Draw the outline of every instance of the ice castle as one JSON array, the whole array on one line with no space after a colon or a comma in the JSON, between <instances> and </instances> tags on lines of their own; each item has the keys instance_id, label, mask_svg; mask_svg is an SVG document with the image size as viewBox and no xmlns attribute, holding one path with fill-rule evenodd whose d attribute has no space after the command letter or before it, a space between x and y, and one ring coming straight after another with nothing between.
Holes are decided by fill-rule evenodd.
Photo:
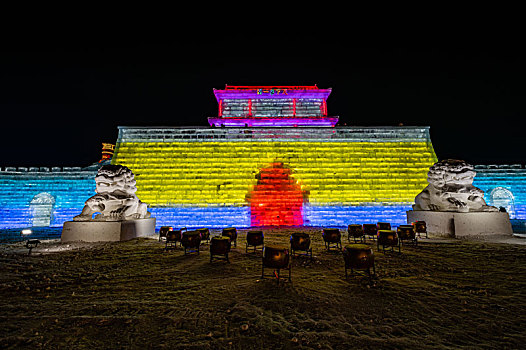
<instances>
[{"instance_id":1,"label":"ice castle","mask_svg":"<svg viewBox=\"0 0 526 350\"><path fill-rule=\"evenodd\" d=\"M437 160L427 126L393 126L378 127L336 126L339 117L328 116L327 101L332 89L322 89L315 86L228 86L213 91L218 104L218 115L207 119L211 127L120 127L112 163L125 165L135 173L138 187L137 196L150 205L150 210L157 219L157 225L216 228L229 226L242 227L276 225L333 226L342 227L352 223L387 221L395 225L406 224L406 210L410 209L415 197L427 184L427 170ZM82 210L84 201L94 194L94 177L98 168L98 164L85 168L0 168L0 228L19 228L33 226L60 226ZM478 166L474 185L485 190L488 204L506 207L512 218L526 219L526 170L520 165Z\"/></svg>"}]
</instances>

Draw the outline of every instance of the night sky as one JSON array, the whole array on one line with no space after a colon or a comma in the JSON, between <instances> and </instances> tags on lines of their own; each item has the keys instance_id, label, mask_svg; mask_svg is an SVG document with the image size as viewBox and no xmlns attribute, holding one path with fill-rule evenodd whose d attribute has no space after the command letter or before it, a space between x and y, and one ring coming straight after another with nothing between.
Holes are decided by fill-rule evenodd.
<instances>
[{"instance_id":1,"label":"night sky","mask_svg":"<svg viewBox=\"0 0 526 350\"><path fill-rule=\"evenodd\" d=\"M174 36L169 40L153 41L147 38L107 37L102 41L86 37L75 40L37 41L23 45L4 45L0 59L1 166L86 166L100 159L102 142L115 143L118 133L117 126L208 126L207 117L217 116L217 103L211 89L232 85L313 85L334 90L328 100L328 115L341 117L339 125L374 126L417 125L430 126L432 141L439 159L450 158L463 159L474 164L525 164L524 147L526 139L522 126L526 113L526 72L524 54L516 45L501 44L451 45L446 41L434 46L358 45L342 37L327 37L323 34L307 33L281 41L270 33L249 36L235 34L192 36Z\"/></svg>"}]
</instances>

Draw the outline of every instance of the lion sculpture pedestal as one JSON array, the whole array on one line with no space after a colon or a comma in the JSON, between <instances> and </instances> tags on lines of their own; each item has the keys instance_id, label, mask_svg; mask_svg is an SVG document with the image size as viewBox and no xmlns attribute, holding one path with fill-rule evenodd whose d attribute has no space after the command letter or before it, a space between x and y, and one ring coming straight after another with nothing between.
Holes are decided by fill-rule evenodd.
<instances>
[{"instance_id":1,"label":"lion sculpture pedestal","mask_svg":"<svg viewBox=\"0 0 526 350\"><path fill-rule=\"evenodd\" d=\"M150 218L146 219L141 219L120 221L108 222L92 222L70 221L64 223L61 239L61 242L81 241L88 242L101 242L124 241L140 237L146 237L154 234L156 221L155 218Z\"/></svg>"},{"instance_id":2,"label":"lion sculpture pedestal","mask_svg":"<svg viewBox=\"0 0 526 350\"><path fill-rule=\"evenodd\" d=\"M64 223L61 239L62 242L81 241L87 242L116 241L122 241L154 234L156 221L147 210L147 205L139 200L135 194L137 189L133 173L127 167L118 165L104 165L99 170L95 178L97 194L87 200L81 213L70 221Z\"/></svg>"},{"instance_id":3,"label":"lion sculpture pedestal","mask_svg":"<svg viewBox=\"0 0 526 350\"><path fill-rule=\"evenodd\" d=\"M413 210L407 211L407 222L424 221L426 222L428 232L439 236L454 237L459 237L499 234L513 234L513 232L508 213L504 212L499 212L497 208L487 205L483 197L483 191L473 186L472 182L476 174L472 165L460 160L447 159L436 163L431 167L428 173L428 180L429 184L415 199Z\"/></svg>"}]
</instances>

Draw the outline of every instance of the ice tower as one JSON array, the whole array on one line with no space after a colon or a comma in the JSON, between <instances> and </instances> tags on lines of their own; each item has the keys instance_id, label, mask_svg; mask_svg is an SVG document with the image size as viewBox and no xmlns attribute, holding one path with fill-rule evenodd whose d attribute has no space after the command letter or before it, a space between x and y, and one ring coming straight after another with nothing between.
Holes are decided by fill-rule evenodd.
<instances>
[{"instance_id":1,"label":"ice tower","mask_svg":"<svg viewBox=\"0 0 526 350\"><path fill-rule=\"evenodd\" d=\"M213 90L218 103L218 116L207 119L212 127L120 127L113 163L128 166L137 176L137 195L151 205L151 211L158 221L157 225L222 227L231 226L242 227L272 225L342 226L354 223L388 221L394 224L405 224L405 211L411 208L415 197L427 184L427 170L437 159L430 140L429 127L335 127L338 118L327 116L327 99L332 91L314 86L227 86L222 90Z\"/></svg>"}]
</instances>

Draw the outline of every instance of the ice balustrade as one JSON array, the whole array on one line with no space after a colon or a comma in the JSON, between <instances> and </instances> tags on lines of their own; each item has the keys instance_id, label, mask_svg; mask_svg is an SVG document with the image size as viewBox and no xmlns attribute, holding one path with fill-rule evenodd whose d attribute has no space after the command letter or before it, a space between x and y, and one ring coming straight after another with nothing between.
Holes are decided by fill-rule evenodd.
<instances>
[{"instance_id":1,"label":"ice balustrade","mask_svg":"<svg viewBox=\"0 0 526 350\"><path fill-rule=\"evenodd\" d=\"M512 165L476 165L475 170L477 174L474 180L473 184L485 192L484 196L488 205L502 206L506 208L510 215L510 218L526 220L526 170L521 164L514 164ZM494 198L498 193L497 189L504 189L510 192L508 198ZM500 191L501 193L506 191Z\"/></svg>"},{"instance_id":2,"label":"ice balustrade","mask_svg":"<svg viewBox=\"0 0 526 350\"><path fill-rule=\"evenodd\" d=\"M48 225L54 227L59 227L66 221L71 220L73 216L77 215L84 205L85 200L95 193L95 186L94 179L98 167L80 169L80 167L49 168L25 167L7 167L0 170L0 229Z\"/></svg>"},{"instance_id":3,"label":"ice balustrade","mask_svg":"<svg viewBox=\"0 0 526 350\"><path fill-rule=\"evenodd\" d=\"M182 128L171 127L161 128L139 127L119 127L119 137L118 142L175 142L185 140L191 142L230 140L236 142L245 140L262 141L304 141L319 140L325 142L341 141L348 142L364 141L371 142L427 142L431 145L429 133L429 127L346 127L324 128L267 127L249 128L212 128L206 127Z\"/></svg>"},{"instance_id":4,"label":"ice balustrade","mask_svg":"<svg viewBox=\"0 0 526 350\"><path fill-rule=\"evenodd\" d=\"M128 166L136 175L139 198L150 204L152 215L156 216L159 225L220 227L230 225L246 227L251 225L251 208L246 196L257 186L257 174L275 162L281 162L288 168L302 190L306 193L302 210L303 224L345 226L354 222L388 221L400 224L405 223L405 211L410 208L415 196L427 185L427 170L436 160L427 127L337 128L332 130L285 128L238 128L234 129L144 128L120 127L116 150L112 163Z\"/></svg>"}]
</instances>

